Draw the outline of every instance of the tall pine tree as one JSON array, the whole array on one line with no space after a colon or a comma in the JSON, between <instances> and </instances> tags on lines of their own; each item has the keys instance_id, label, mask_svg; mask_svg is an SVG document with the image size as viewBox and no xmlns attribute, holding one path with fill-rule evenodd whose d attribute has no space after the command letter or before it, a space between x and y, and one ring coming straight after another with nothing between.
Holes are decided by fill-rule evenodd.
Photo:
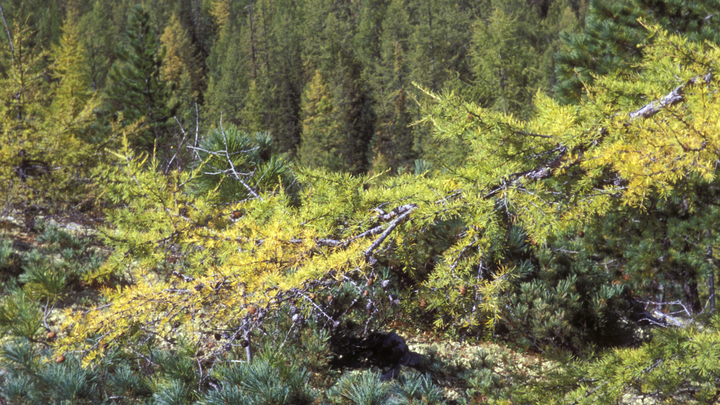
<instances>
[{"instance_id":1,"label":"tall pine tree","mask_svg":"<svg viewBox=\"0 0 720 405\"><path fill-rule=\"evenodd\" d=\"M87 176L91 166L89 158L93 152L88 142L94 141L90 127L94 120L97 103L91 91L85 61L86 55L79 38L74 19L70 18L59 43L49 52L43 51L30 29L16 23L12 31L8 31L0 57L0 90L3 102L0 106L0 128L3 140L0 145L0 189L4 199L4 209L19 209L25 214L26 228L31 231L36 213L41 211L63 209L79 195L84 195L79 189L89 184Z\"/></svg>"},{"instance_id":2,"label":"tall pine tree","mask_svg":"<svg viewBox=\"0 0 720 405\"><path fill-rule=\"evenodd\" d=\"M528 26L533 20L530 14L532 10L526 5L517 3L496 6L486 20L479 19L475 23L471 51L472 62L475 75L474 91L482 104L492 109L506 113L528 113L534 93L532 86L535 82L536 51L526 35L533 29Z\"/></svg>"},{"instance_id":3,"label":"tall pine tree","mask_svg":"<svg viewBox=\"0 0 720 405\"><path fill-rule=\"evenodd\" d=\"M410 166L414 158L414 134L410 126L413 116L417 117L417 111L411 111L412 104L408 92L411 83L410 70L406 59L411 28L404 0L392 0L388 8L382 25L381 46L381 57L374 66L372 81L375 111L377 118L373 143L373 165L376 172L381 171L388 167L396 171Z\"/></svg>"},{"instance_id":4,"label":"tall pine tree","mask_svg":"<svg viewBox=\"0 0 720 405\"><path fill-rule=\"evenodd\" d=\"M93 88L97 91L105 88L107 76L115 59L115 53L116 41L120 34L119 28L114 24L108 23L107 16L112 14L112 10L111 5L107 2L97 0L93 4L92 9L81 17L79 23L80 36L84 46L88 53L88 57L87 62Z\"/></svg>"},{"instance_id":5,"label":"tall pine tree","mask_svg":"<svg viewBox=\"0 0 720 405\"><path fill-rule=\"evenodd\" d=\"M267 91L268 99L266 103L266 108L269 115L267 129L272 133L278 151L293 154L300 143L301 129L300 114L303 83L302 39L300 7L294 0L262 0L264 35L267 39L267 49L269 61L263 80Z\"/></svg>"},{"instance_id":6,"label":"tall pine tree","mask_svg":"<svg viewBox=\"0 0 720 405\"><path fill-rule=\"evenodd\" d=\"M174 90L171 105L176 103L181 109L179 115L187 119L194 119L195 113L193 105L198 99L203 89L203 82L201 62L196 56L195 47L177 15L173 14L160 39L162 45L166 51L161 70L161 79L170 85Z\"/></svg>"},{"instance_id":7,"label":"tall pine tree","mask_svg":"<svg viewBox=\"0 0 720 405\"><path fill-rule=\"evenodd\" d=\"M333 106L330 119L335 125L335 138L342 140L339 151L342 162L342 170L354 173L361 173L368 170L369 144L373 134L374 115L368 90L362 79L362 65L352 46L356 28L356 10L353 4L334 3L327 0L314 0L306 4L304 57L306 61L306 69L319 70L332 95ZM322 10L327 10L330 14L323 14ZM303 133L303 140L308 138Z\"/></svg>"},{"instance_id":8,"label":"tall pine tree","mask_svg":"<svg viewBox=\"0 0 720 405\"><path fill-rule=\"evenodd\" d=\"M323 167L333 171L340 171L344 169L344 163L340 155L342 140L337 129L338 123L333 120L334 114L333 98L322 75L318 69L311 82L306 87L302 101L302 142L298 151L298 159L302 165L312 167Z\"/></svg>"},{"instance_id":9,"label":"tall pine tree","mask_svg":"<svg viewBox=\"0 0 720 405\"><path fill-rule=\"evenodd\" d=\"M248 72L251 70L249 58L242 47L237 45L241 42L243 25L228 17L227 21L223 23L221 30L208 59L208 86L205 96L206 102L204 106L204 120L216 126L222 116L224 121L233 123L243 128L240 116L244 105L245 93L249 86Z\"/></svg>"},{"instance_id":10,"label":"tall pine tree","mask_svg":"<svg viewBox=\"0 0 720 405\"><path fill-rule=\"evenodd\" d=\"M642 48L638 46L649 41L648 34L640 19L645 20L644 24L658 24L671 32L683 34L690 40L720 42L720 31L718 20L720 9L720 0L704 1L697 0L680 2L671 0L628 0L609 2L594 0L590 4L584 30L577 33L564 33L562 38L567 48L556 55L557 63L557 95L565 102L578 102L585 87L593 82L596 77L623 70L633 70L642 56Z\"/></svg>"},{"instance_id":11,"label":"tall pine tree","mask_svg":"<svg viewBox=\"0 0 720 405\"><path fill-rule=\"evenodd\" d=\"M117 51L117 59L108 76L111 82L106 95L113 112L121 113L125 122L131 124L143 119L144 121L137 136L132 142L136 145L151 153L157 145L158 150L167 153L171 150L172 129L170 121L176 112L177 103L172 103L173 92L162 78L164 50L151 23L150 15L138 4L131 12L126 36L128 43Z\"/></svg>"}]
</instances>

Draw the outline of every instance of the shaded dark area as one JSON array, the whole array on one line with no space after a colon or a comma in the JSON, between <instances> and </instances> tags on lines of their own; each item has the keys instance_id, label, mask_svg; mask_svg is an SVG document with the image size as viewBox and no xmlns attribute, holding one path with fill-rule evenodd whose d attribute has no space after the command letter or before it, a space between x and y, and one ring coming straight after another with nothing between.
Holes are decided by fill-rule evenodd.
<instances>
[{"instance_id":1,"label":"shaded dark area","mask_svg":"<svg viewBox=\"0 0 720 405\"><path fill-rule=\"evenodd\" d=\"M344 368L355 369L378 367L382 372L381 380L390 380L399 376L402 366L417 367L423 364L424 356L411 351L402 337L393 332L374 332L365 337L355 336L346 330L332 336L330 340L330 349L335 355L330 362L330 367L340 369Z\"/></svg>"}]
</instances>

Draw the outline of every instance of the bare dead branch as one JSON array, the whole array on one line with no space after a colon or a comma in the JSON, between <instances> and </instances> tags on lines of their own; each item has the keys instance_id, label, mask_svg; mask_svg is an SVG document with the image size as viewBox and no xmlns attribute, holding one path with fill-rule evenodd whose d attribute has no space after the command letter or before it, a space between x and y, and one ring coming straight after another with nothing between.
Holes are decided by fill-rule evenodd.
<instances>
[{"instance_id":1,"label":"bare dead branch","mask_svg":"<svg viewBox=\"0 0 720 405\"><path fill-rule=\"evenodd\" d=\"M238 181L249 191L252 196L261 200L263 199L247 184L243 181L237 173L231 159L230 158L228 150L227 138L222 123L222 115L221 113L220 122L220 126L225 148L225 156L228 163L230 165L235 178Z\"/></svg>"},{"instance_id":2,"label":"bare dead branch","mask_svg":"<svg viewBox=\"0 0 720 405\"><path fill-rule=\"evenodd\" d=\"M364 253L367 261L370 262L372 258L372 255L374 252L384 241L397 226L411 214L413 210L417 209L417 204L409 204L402 207L408 207L402 211L404 212L398 216L393 221L385 230L380 236Z\"/></svg>"},{"instance_id":3,"label":"bare dead branch","mask_svg":"<svg viewBox=\"0 0 720 405\"><path fill-rule=\"evenodd\" d=\"M180 143L173 156L168 163L164 171L164 174L167 174L173 162L176 158L182 147L186 141L187 140L187 136L186 132L183 127L177 116L173 117L179 126L181 131L183 135L183 138Z\"/></svg>"},{"instance_id":4,"label":"bare dead branch","mask_svg":"<svg viewBox=\"0 0 720 405\"><path fill-rule=\"evenodd\" d=\"M642 118L648 118L654 115L664 108L678 103L684 100L684 89L695 85L702 81L709 84L712 79L712 73L708 73L704 76L697 76L692 78L684 84L677 87L672 91L660 99L652 102L629 114L631 119Z\"/></svg>"},{"instance_id":5,"label":"bare dead branch","mask_svg":"<svg viewBox=\"0 0 720 405\"><path fill-rule=\"evenodd\" d=\"M195 106L196 112L196 125L194 147L196 148L198 147L199 127L199 112L197 102L194 103ZM199 160L199 155L195 149L196 158Z\"/></svg>"},{"instance_id":6,"label":"bare dead branch","mask_svg":"<svg viewBox=\"0 0 720 405\"><path fill-rule=\"evenodd\" d=\"M14 63L14 47L10 31L5 16L4 11L1 4L0 5L0 16L2 16L2 18L6 31L9 42L11 53L11 62Z\"/></svg>"}]
</instances>

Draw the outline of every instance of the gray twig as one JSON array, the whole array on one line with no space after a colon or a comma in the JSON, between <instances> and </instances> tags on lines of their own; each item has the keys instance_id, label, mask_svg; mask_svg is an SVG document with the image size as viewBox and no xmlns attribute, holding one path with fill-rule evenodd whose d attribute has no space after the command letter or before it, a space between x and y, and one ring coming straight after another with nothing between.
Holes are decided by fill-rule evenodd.
<instances>
[{"instance_id":1,"label":"gray twig","mask_svg":"<svg viewBox=\"0 0 720 405\"><path fill-rule=\"evenodd\" d=\"M220 119L220 124L221 132L223 136L223 140L225 148L225 156L228 163L230 165L235 178L237 180L249 191L252 196L261 200L263 199L246 183L242 180L236 171L231 159L229 155L228 148L227 139L222 122L222 113Z\"/></svg>"},{"instance_id":2,"label":"gray twig","mask_svg":"<svg viewBox=\"0 0 720 405\"><path fill-rule=\"evenodd\" d=\"M367 261L369 262L371 261L373 252L379 247L395 228L404 220L418 207L415 203L406 205L403 213L398 216L393 221L385 230L380 236L364 253Z\"/></svg>"},{"instance_id":3,"label":"gray twig","mask_svg":"<svg viewBox=\"0 0 720 405\"><path fill-rule=\"evenodd\" d=\"M3 22L6 29L7 34L11 51L11 62L14 63L14 47L11 35L5 16L4 11L1 4L0 5L0 14L2 17Z\"/></svg>"}]
</instances>

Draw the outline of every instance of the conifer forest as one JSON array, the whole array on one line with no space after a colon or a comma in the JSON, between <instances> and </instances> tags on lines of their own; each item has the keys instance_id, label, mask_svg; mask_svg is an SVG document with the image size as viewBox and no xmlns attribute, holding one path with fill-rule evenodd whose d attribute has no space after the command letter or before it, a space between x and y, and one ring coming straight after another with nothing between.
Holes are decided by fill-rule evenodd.
<instances>
[{"instance_id":1,"label":"conifer forest","mask_svg":"<svg viewBox=\"0 0 720 405\"><path fill-rule=\"evenodd\" d=\"M0 405L130 404L263 405L342 404L720 404L720 317L715 295L720 253L720 0L0 0Z\"/></svg>"}]
</instances>

